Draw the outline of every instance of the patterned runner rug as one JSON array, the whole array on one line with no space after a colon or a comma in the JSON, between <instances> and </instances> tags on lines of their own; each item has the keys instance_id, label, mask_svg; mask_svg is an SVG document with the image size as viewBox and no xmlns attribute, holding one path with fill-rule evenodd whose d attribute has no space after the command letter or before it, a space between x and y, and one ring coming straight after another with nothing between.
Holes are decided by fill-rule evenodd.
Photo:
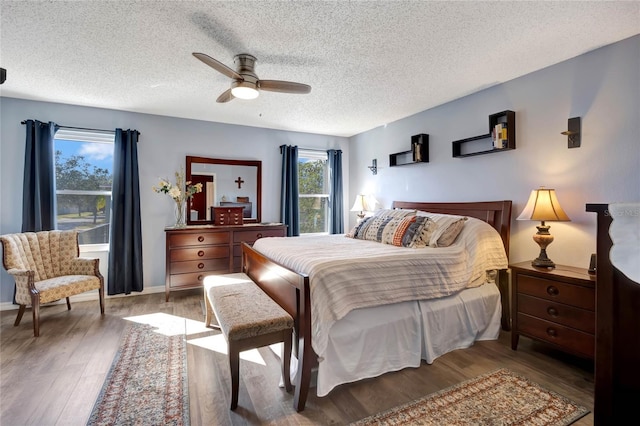
<instances>
[{"instance_id":1,"label":"patterned runner rug","mask_svg":"<svg viewBox=\"0 0 640 426\"><path fill-rule=\"evenodd\" d=\"M186 357L186 344L184 334L168 336L157 332L156 328L148 325L135 323L128 326L121 341L120 346L95 404L88 422L89 426L108 425L165 425L186 426L190 425Z\"/></svg>"},{"instance_id":2,"label":"patterned runner rug","mask_svg":"<svg viewBox=\"0 0 640 426\"><path fill-rule=\"evenodd\" d=\"M569 425L589 413L587 409L554 392L545 389L533 382L506 369L501 369L461 383L415 401L366 418L352 424L352 426L379 425L514 425L559 426Z\"/></svg>"}]
</instances>

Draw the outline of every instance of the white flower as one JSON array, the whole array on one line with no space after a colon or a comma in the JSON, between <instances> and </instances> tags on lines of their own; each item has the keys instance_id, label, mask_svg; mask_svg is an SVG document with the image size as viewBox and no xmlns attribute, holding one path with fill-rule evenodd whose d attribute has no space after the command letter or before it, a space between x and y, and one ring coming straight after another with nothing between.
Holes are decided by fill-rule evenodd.
<instances>
[{"instance_id":1,"label":"white flower","mask_svg":"<svg viewBox=\"0 0 640 426\"><path fill-rule=\"evenodd\" d=\"M178 200L180 199L181 193L180 189L174 186L175 187L170 188L168 192L168 195L172 197L173 199Z\"/></svg>"}]
</instances>

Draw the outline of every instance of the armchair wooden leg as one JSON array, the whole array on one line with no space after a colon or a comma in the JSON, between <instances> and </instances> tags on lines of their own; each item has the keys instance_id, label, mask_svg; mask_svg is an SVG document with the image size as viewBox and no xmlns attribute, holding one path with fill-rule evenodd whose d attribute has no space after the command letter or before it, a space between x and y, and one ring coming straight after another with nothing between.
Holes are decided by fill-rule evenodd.
<instances>
[{"instance_id":1,"label":"armchair wooden leg","mask_svg":"<svg viewBox=\"0 0 640 426\"><path fill-rule=\"evenodd\" d=\"M66 302L68 311L69 310L71 310L70 299L69 297L66 297Z\"/></svg>"},{"instance_id":2,"label":"armchair wooden leg","mask_svg":"<svg viewBox=\"0 0 640 426\"><path fill-rule=\"evenodd\" d=\"M19 309L16 320L15 319L14 326L18 326L21 321L22 318L26 308L26 305L21 305L23 304L19 305Z\"/></svg>"},{"instance_id":3,"label":"armchair wooden leg","mask_svg":"<svg viewBox=\"0 0 640 426\"><path fill-rule=\"evenodd\" d=\"M32 307L33 319L34 337L38 337L39 335L39 297L37 296L33 296L32 299Z\"/></svg>"},{"instance_id":4,"label":"armchair wooden leg","mask_svg":"<svg viewBox=\"0 0 640 426\"><path fill-rule=\"evenodd\" d=\"M105 310L104 305L104 287L102 287L98 290L99 294L99 300L101 315L104 315Z\"/></svg>"}]
</instances>

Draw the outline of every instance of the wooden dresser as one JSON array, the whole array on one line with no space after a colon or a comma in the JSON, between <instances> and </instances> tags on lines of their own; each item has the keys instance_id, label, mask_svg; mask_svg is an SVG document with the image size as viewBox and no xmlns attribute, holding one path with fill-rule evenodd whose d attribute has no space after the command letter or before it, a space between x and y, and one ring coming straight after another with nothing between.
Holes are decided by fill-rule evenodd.
<instances>
[{"instance_id":1,"label":"wooden dresser","mask_svg":"<svg viewBox=\"0 0 640 426\"><path fill-rule=\"evenodd\" d=\"M589 359L594 359L595 339L595 276L589 275L587 269L560 265L553 269L533 267L529 261L510 266L512 273L512 349L517 350L519 335L524 335L550 344L563 351Z\"/></svg>"},{"instance_id":2,"label":"wooden dresser","mask_svg":"<svg viewBox=\"0 0 640 426\"><path fill-rule=\"evenodd\" d=\"M179 229L165 228L166 244L166 266L165 293L167 302L171 291L201 287L205 276L215 274L222 274L240 272L242 259L241 243L245 242L251 245L258 239L264 237L282 237L286 235L286 226L282 224L271 224L267 225L253 224L245 225L217 226L191 226Z\"/></svg>"}]
</instances>

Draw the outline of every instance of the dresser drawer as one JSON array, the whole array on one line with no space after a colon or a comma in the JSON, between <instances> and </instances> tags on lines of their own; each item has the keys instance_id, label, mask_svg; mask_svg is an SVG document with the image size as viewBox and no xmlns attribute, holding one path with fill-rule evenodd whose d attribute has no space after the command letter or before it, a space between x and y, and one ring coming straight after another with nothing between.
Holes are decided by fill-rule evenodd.
<instances>
[{"instance_id":1,"label":"dresser drawer","mask_svg":"<svg viewBox=\"0 0 640 426\"><path fill-rule=\"evenodd\" d=\"M518 295L525 294L577 307L588 310L595 310L595 292L593 288L584 287L546 279L524 274L518 274L518 278L517 289Z\"/></svg>"},{"instance_id":2,"label":"dresser drawer","mask_svg":"<svg viewBox=\"0 0 640 426\"><path fill-rule=\"evenodd\" d=\"M284 230L280 229L261 230L257 230L239 231L234 232L234 243L246 242L246 243L250 244L254 243L257 239L265 237L284 237Z\"/></svg>"},{"instance_id":3,"label":"dresser drawer","mask_svg":"<svg viewBox=\"0 0 640 426\"><path fill-rule=\"evenodd\" d=\"M169 244L170 247L176 247L199 246L203 245L226 244L230 243L230 232L203 232L201 233L183 233L170 235Z\"/></svg>"},{"instance_id":4,"label":"dresser drawer","mask_svg":"<svg viewBox=\"0 0 640 426\"><path fill-rule=\"evenodd\" d=\"M201 272L170 275L170 288L183 287L195 287L202 286L204 278L209 275L215 275L215 271L209 271L205 272ZM228 267L226 267L222 270L216 272L223 273L228 273Z\"/></svg>"},{"instance_id":5,"label":"dresser drawer","mask_svg":"<svg viewBox=\"0 0 640 426\"><path fill-rule=\"evenodd\" d=\"M567 326L591 334L595 334L595 312L559 303L522 294L518 294L518 302L519 312Z\"/></svg>"},{"instance_id":6,"label":"dresser drawer","mask_svg":"<svg viewBox=\"0 0 640 426\"><path fill-rule=\"evenodd\" d=\"M210 259L224 258L228 258L230 254L230 247L228 246L208 246L193 248L182 248L170 250L170 254L169 258L173 266L173 262Z\"/></svg>"},{"instance_id":7,"label":"dresser drawer","mask_svg":"<svg viewBox=\"0 0 640 426\"><path fill-rule=\"evenodd\" d=\"M595 339L594 335L586 333L552 322L539 319L522 313L517 313L517 319L519 332L529 336L558 346L562 349L592 358L594 355Z\"/></svg>"},{"instance_id":8,"label":"dresser drawer","mask_svg":"<svg viewBox=\"0 0 640 426\"><path fill-rule=\"evenodd\" d=\"M222 257L224 258L200 260L176 262L171 262L171 274L179 274L199 272L204 272L224 270L228 268L229 262L227 257Z\"/></svg>"}]
</instances>

